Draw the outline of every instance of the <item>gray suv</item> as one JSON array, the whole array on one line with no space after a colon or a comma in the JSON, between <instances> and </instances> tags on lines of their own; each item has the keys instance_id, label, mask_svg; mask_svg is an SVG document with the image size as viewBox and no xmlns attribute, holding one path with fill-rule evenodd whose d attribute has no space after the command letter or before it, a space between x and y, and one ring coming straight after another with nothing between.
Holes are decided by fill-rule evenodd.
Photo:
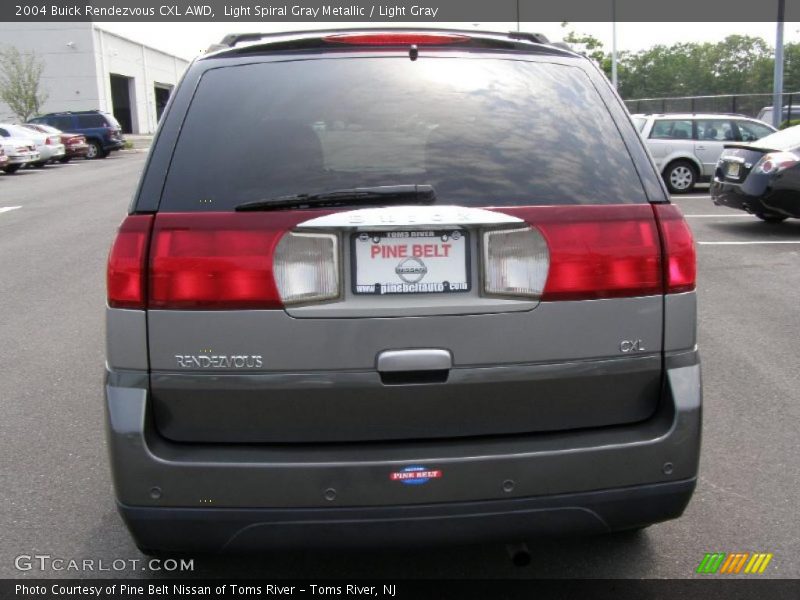
<instances>
[{"instance_id":1,"label":"gray suv","mask_svg":"<svg viewBox=\"0 0 800 600\"><path fill-rule=\"evenodd\" d=\"M695 256L691 232L669 197L622 103L594 63L533 35L402 29L334 31L226 38L222 48L193 62L169 103L132 204L113 245L108 266L106 405L109 447L118 508L143 552L237 550L271 547L452 543L482 540L521 541L543 534L588 533L640 528L681 515L695 489L701 433L701 379L696 343ZM225 122L211 152L208 146L208 123Z\"/></svg>"}]
</instances>

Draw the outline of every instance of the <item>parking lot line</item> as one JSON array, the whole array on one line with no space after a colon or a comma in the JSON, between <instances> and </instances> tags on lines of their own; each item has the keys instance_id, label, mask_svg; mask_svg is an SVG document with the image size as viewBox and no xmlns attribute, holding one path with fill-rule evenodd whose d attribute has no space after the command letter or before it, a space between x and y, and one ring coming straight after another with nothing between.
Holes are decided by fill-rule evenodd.
<instances>
[{"instance_id":1,"label":"parking lot line","mask_svg":"<svg viewBox=\"0 0 800 600\"><path fill-rule=\"evenodd\" d=\"M749 245L772 244L800 244L800 240L771 240L769 241L698 241L697 245Z\"/></svg>"},{"instance_id":2,"label":"parking lot line","mask_svg":"<svg viewBox=\"0 0 800 600\"><path fill-rule=\"evenodd\" d=\"M2 213L10 211L21 208L21 206L11 206L9 207L0 207L0 213Z\"/></svg>"}]
</instances>

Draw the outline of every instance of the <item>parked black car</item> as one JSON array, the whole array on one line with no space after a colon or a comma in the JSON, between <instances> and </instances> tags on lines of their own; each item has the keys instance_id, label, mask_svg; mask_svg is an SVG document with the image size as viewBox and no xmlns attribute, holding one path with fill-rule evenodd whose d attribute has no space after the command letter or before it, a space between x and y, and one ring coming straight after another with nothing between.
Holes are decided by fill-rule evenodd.
<instances>
[{"instance_id":1,"label":"parked black car","mask_svg":"<svg viewBox=\"0 0 800 600\"><path fill-rule=\"evenodd\" d=\"M121 127L112 114L97 110L51 113L33 118L28 123L49 125L64 132L80 134L84 136L89 147L86 157L90 159L107 157L110 152L121 149L124 145Z\"/></svg>"},{"instance_id":2,"label":"parked black car","mask_svg":"<svg viewBox=\"0 0 800 600\"><path fill-rule=\"evenodd\" d=\"M747 211L767 222L780 222L791 217L800 219L800 126L795 126L767 136L755 142L727 144L718 163L711 189L712 198L715 204Z\"/></svg>"}]
</instances>

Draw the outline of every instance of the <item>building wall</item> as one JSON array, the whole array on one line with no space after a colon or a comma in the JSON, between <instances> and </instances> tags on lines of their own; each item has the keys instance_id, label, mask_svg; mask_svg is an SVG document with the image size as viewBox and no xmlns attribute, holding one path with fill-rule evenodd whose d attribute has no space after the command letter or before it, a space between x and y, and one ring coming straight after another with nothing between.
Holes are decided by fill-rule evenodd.
<instances>
[{"instance_id":1,"label":"building wall","mask_svg":"<svg viewBox=\"0 0 800 600\"><path fill-rule=\"evenodd\" d=\"M187 61L103 30L90 23L0 23L0 45L9 44L23 51L35 51L46 62L41 84L50 95L41 112L73 111L97 109L113 112L110 75L114 74L130 78L131 125L134 133L153 133L157 125L157 115L155 87L174 87L188 65ZM17 120L6 105L0 102L0 123Z\"/></svg>"},{"instance_id":2,"label":"building wall","mask_svg":"<svg viewBox=\"0 0 800 600\"><path fill-rule=\"evenodd\" d=\"M130 95L132 111L131 120L134 133L153 133L157 125L157 117L155 87L174 87L188 65L187 61L159 51L98 28L94 28L96 75L97 86L100 91L100 109L113 112L110 74L132 78Z\"/></svg>"},{"instance_id":3,"label":"building wall","mask_svg":"<svg viewBox=\"0 0 800 600\"><path fill-rule=\"evenodd\" d=\"M95 64L94 42L90 23L16 23L0 22L0 45L11 45L22 51L34 51L46 62L41 82L43 88L48 94L48 99L42 108L42 112L97 109L99 102ZM0 101L0 122L14 122L18 120L6 105Z\"/></svg>"}]
</instances>

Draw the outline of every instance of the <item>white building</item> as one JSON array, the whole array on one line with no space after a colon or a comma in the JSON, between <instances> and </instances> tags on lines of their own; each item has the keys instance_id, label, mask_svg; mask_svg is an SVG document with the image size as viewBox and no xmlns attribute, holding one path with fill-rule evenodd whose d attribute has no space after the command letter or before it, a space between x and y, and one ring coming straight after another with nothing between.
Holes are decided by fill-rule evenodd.
<instances>
[{"instance_id":1,"label":"white building","mask_svg":"<svg viewBox=\"0 0 800 600\"><path fill-rule=\"evenodd\" d=\"M99 109L113 113L127 133L153 133L169 95L189 63L185 60L104 30L89 22L71 23L18 23L0 22L0 45L11 45L22 51L34 51L46 62L41 84L49 96L42 109L41 113ZM0 101L0 122L15 122L17 119L6 105Z\"/></svg>"}]
</instances>

